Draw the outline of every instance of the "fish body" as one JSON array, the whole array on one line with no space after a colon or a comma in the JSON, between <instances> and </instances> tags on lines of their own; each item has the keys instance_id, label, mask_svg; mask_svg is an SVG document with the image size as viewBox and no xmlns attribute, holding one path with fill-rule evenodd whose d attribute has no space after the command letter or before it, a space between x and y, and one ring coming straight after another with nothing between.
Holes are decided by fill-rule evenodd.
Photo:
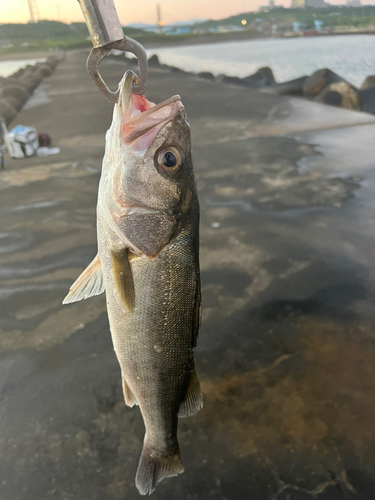
<instances>
[{"instance_id":1,"label":"fish body","mask_svg":"<svg viewBox=\"0 0 375 500\"><path fill-rule=\"evenodd\" d=\"M164 478L183 472L177 436L178 417L193 415L202 407L203 402L194 363L194 350L196 346L200 321L199 224L199 206L193 169L191 150L190 127L180 99L176 96L155 107L144 98L131 94L133 74L128 71L120 84L120 98L114 110L113 122L106 136L106 147L99 189L97 213L98 255L72 286L65 302L70 302L106 291L107 308L114 348L120 365L125 402L130 406L139 405L145 425L145 439L136 477L136 485L141 494L152 493L157 483Z\"/></svg>"}]
</instances>

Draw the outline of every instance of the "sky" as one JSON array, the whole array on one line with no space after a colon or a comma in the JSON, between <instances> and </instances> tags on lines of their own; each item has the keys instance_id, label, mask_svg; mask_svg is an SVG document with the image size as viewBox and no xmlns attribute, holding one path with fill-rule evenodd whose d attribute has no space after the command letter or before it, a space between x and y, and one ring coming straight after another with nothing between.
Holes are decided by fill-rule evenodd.
<instances>
[{"instance_id":1,"label":"sky","mask_svg":"<svg viewBox=\"0 0 375 500\"><path fill-rule=\"evenodd\" d=\"M176 21L187 20L194 18L209 19L219 19L244 12L257 10L259 6L268 4L268 0L232 0L228 1L220 0L159 0L163 19L166 24ZM114 0L121 23L126 24L138 22L154 24L156 20L156 0ZM69 23L84 20L77 0L36 0L38 6L41 19L58 20ZM27 0L0 0L0 23L24 23L29 21L29 13ZM290 6L290 0L275 0L275 5ZM343 4L346 0L329 0L333 4ZM365 4L375 4L375 0L366 0Z\"/></svg>"}]
</instances>

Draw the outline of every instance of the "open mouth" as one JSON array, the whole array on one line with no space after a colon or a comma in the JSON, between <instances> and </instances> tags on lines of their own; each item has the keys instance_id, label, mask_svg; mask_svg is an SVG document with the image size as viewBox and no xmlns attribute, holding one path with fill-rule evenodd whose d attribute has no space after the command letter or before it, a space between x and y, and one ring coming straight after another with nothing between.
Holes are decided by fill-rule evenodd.
<instances>
[{"instance_id":1,"label":"open mouth","mask_svg":"<svg viewBox=\"0 0 375 500\"><path fill-rule=\"evenodd\" d=\"M180 96L176 95L157 105L148 101L145 95L137 95L132 93L127 96L127 101L124 107L122 130L124 143L132 146L132 148L139 151L147 149L161 127L173 118L183 106L181 101Z\"/></svg>"}]
</instances>

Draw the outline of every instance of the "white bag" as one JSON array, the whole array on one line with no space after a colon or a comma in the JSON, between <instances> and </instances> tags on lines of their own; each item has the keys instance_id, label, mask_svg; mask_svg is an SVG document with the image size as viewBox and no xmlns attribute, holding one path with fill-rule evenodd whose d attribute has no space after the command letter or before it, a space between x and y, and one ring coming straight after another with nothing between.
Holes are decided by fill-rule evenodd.
<instances>
[{"instance_id":1,"label":"white bag","mask_svg":"<svg viewBox=\"0 0 375 500\"><path fill-rule=\"evenodd\" d=\"M38 137L36 129L33 127L27 127L22 125L18 125L9 132L6 137L8 145L7 149L11 157L16 158L22 158L31 156L35 155L36 151L38 147Z\"/></svg>"}]
</instances>

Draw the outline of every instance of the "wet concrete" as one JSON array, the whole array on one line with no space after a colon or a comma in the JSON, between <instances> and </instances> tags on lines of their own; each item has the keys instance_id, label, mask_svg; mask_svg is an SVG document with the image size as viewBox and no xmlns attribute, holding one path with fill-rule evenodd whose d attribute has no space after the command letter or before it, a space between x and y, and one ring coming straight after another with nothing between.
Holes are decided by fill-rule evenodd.
<instances>
[{"instance_id":1,"label":"wet concrete","mask_svg":"<svg viewBox=\"0 0 375 500\"><path fill-rule=\"evenodd\" d=\"M153 498L288 500L372 500L375 495L375 364L374 265L375 117L368 115L214 84L189 75L151 72L149 98L157 102L180 92L192 124L195 162L202 210L201 260L204 312L196 359L205 398L204 410L194 417L179 421L179 437L186 474L161 482ZM57 156L8 161L0 176L0 443L0 500L93 500L138 499L134 478L143 438L143 424L138 410L124 407L119 370L111 343L103 295L68 307L60 304L70 284L96 254L95 207L105 133L111 118L111 108L87 77L84 69L85 53L70 53L42 89L48 98L22 111L16 121L50 134L62 153ZM114 88L124 68L118 62L103 61L103 73Z\"/></svg>"}]
</instances>

